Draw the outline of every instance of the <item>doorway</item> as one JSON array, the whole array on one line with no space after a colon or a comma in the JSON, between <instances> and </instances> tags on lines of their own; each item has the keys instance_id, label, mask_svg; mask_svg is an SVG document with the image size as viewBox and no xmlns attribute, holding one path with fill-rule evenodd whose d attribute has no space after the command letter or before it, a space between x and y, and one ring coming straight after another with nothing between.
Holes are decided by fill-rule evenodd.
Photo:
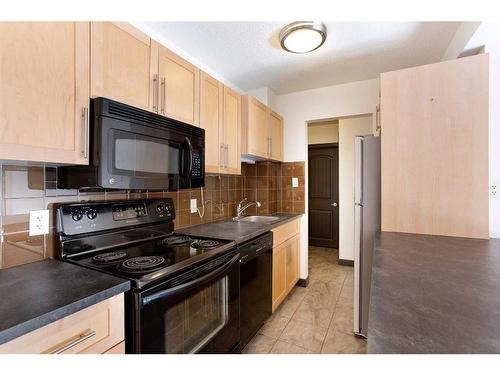
<instances>
[{"instance_id":1,"label":"doorway","mask_svg":"<svg viewBox=\"0 0 500 375\"><path fill-rule=\"evenodd\" d=\"M338 143L327 143L323 144L308 144L309 196L309 244L312 246L325 247L338 249L339 243L339 211L338 207L339 197L339 186Z\"/></svg>"}]
</instances>

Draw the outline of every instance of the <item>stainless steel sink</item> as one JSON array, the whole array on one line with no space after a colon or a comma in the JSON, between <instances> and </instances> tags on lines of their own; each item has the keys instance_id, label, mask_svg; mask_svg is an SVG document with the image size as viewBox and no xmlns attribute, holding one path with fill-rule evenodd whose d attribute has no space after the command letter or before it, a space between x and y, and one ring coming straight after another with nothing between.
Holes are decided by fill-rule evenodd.
<instances>
[{"instance_id":1,"label":"stainless steel sink","mask_svg":"<svg viewBox=\"0 0 500 375\"><path fill-rule=\"evenodd\" d=\"M279 217L273 216L247 216L239 219L235 219L236 221L247 222L267 223L273 222L280 219Z\"/></svg>"}]
</instances>

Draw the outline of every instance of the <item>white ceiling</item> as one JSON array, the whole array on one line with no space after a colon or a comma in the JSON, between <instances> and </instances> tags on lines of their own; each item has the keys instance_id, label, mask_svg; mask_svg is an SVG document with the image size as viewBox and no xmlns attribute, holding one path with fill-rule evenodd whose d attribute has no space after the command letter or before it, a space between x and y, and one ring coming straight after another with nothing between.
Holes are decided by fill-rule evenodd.
<instances>
[{"instance_id":1,"label":"white ceiling","mask_svg":"<svg viewBox=\"0 0 500 375\"><path fill-rule=\"evenodd\" d=\"M207 67L245 91L261 87L268 87L279 94L367 79L376 78L382 72L440 61L461 22L325 22L328 30L327 40L321 48L308 54L298 55L285 52L279 47L278 32L287 22L145 22L146 26L194 59L201 62Z\"/></svg>"}]
</instances>

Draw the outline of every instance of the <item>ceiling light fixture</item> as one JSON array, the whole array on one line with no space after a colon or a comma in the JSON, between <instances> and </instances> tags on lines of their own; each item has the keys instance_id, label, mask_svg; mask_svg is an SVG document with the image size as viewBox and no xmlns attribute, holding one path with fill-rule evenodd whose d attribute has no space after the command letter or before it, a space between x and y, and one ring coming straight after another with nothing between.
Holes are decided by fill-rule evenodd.
<instances>
[{"instance_id":1,"label":"ceiling light fixture","mask_svg":"<svg viewBox=\"0 0 500 375\"><path fill-rule=\"evenodd\" d=\"M286 25L280 32L279 36L281 45L284 50L294 53L301 54L313 51L320 47L325 42L327 35L327 30L325 25L318 21L298 21Z\"/></svg>"}]
</instances>

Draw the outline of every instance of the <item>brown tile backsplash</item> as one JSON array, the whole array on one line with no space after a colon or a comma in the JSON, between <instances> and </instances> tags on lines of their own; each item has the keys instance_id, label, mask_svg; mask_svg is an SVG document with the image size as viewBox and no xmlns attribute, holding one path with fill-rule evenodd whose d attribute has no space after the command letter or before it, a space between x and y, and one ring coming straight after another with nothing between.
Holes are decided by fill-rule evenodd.
<instances>
[{"instance_id":1,"label":"brown tile backsplash","mask_svg":"<svg viewBox=\"0 0 500 375\"><path fill-rule=\"evenodd\" d=\"M242 163L242 176L227 176L211 175L207 176L203 192L205 204L203 219L196 213L190 214L190 199L196 198L201 212L201 189L185 190L174 192L109 191L97 192L57 189L57 167L41 167L0 165L0 269L34 261L54 256L54 223L51 214L50 234L42 236L29 236L29 212L33 210L48 209L52 210L54 203L87 200L103 200L151 198L169 197L173 200L177 216L175 222L176 228L210 222L234 216L238 202L245 197L251 200L259 200L262 204L261 208L250 207L245 214L272 214L278 212L304 212L304 162L284 163L258 162L254 164ZM291 189L291 177L299 177L299 188Z\"/></svg>"}]
</instances>

